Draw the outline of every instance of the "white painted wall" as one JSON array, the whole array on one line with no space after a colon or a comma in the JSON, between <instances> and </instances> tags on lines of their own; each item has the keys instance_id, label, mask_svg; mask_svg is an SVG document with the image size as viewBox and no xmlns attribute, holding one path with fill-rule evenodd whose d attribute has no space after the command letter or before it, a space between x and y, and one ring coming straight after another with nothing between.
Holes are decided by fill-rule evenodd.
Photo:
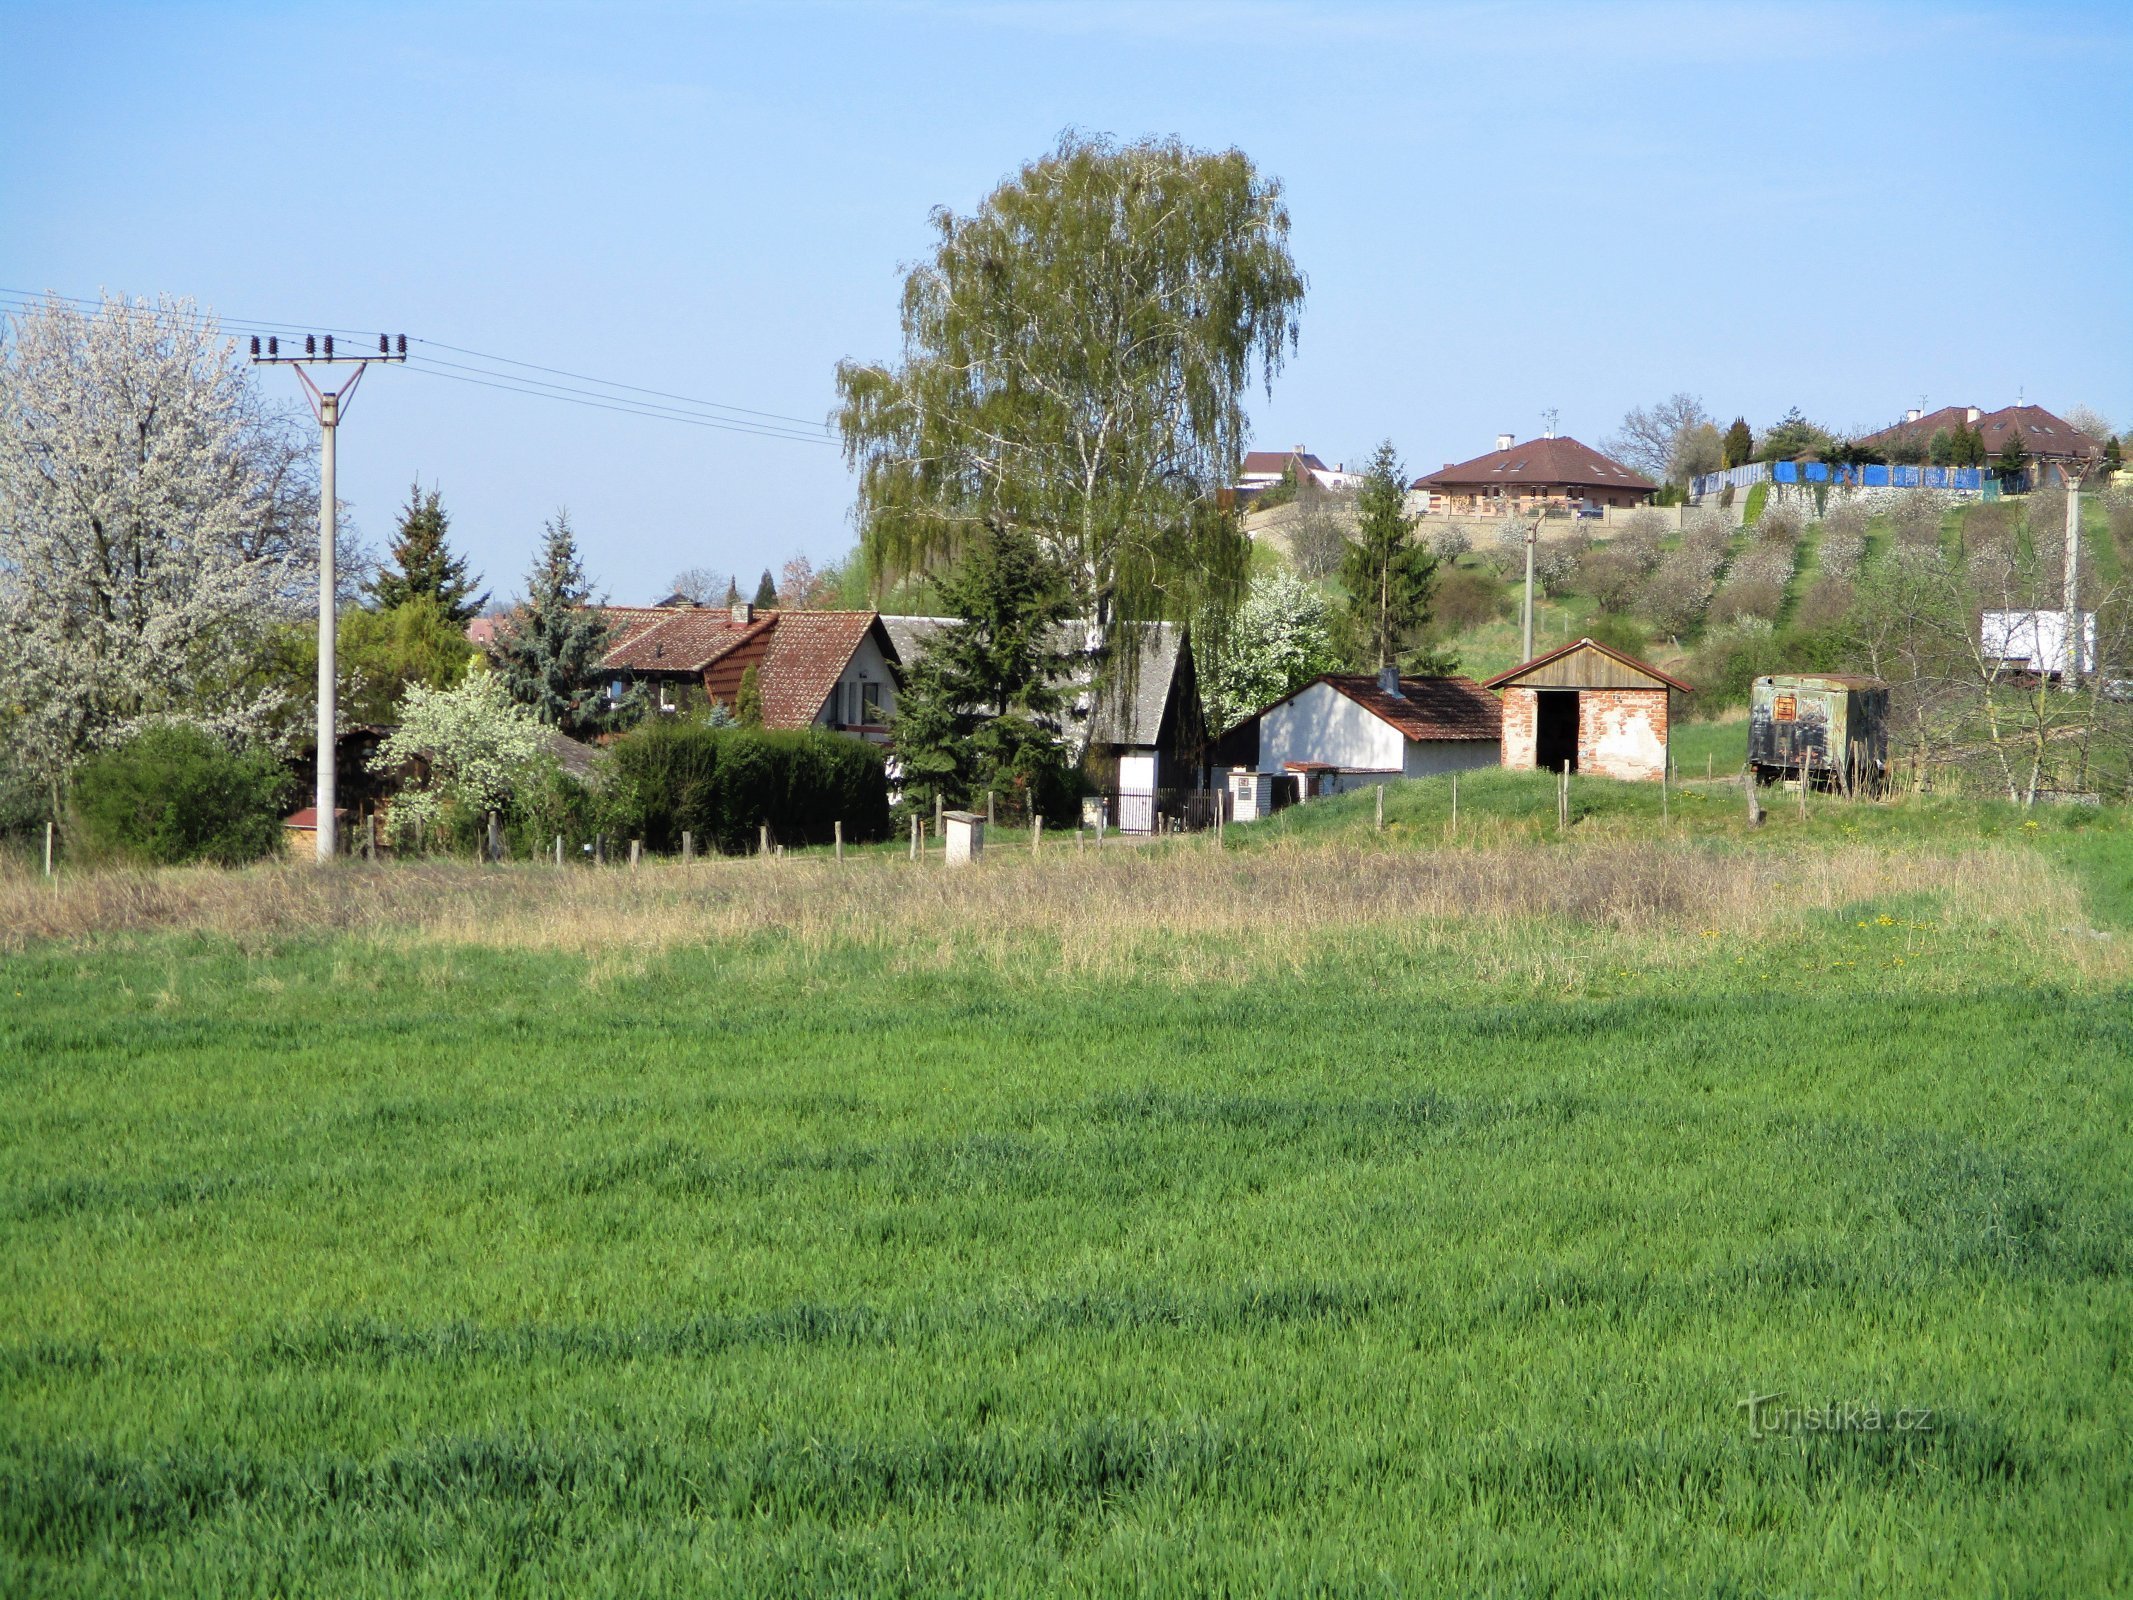
<instances>
[{"instance_id":1,"label":"white painted wall","mask_svg":"<svg viewBox=\"0 0 2133 1600\"><path fill-rule=\"evenodd\" d=\"M1496 767L1500 760L1500 743L1495 740L1440 740L1407 742L1403 772L1406 777L1421 777L1460 771Z\"/></svg>"},{"instance_id":2,"label":"white painted wall","mask_svg":"<svg viewBox=\"0 0 2133 1600\"><path fill-rule=\"evenodd\" d=\"M1279 773L1288 762L1321 762L1344 769L1395 773L1404 771L1404 737L1396 730L1329 685L1318 682L1261 717L1259 770Z\"/></svg>"},{"instance_id":3,"label":"white painted wall","mask_svg":"<svg viewBox=\"0 0 2133 1600\"><path fill-rule=\"evenodd\" d=\"M829 727L846 716L845 708L853 704L854 687L864 682L877 686L881 708L879 715L884 723L894 713L895 687L891 669L871 632L864 637L843 671L835 689L818 710L815 720L816 726Z\"/></svg>"}]
</instances>

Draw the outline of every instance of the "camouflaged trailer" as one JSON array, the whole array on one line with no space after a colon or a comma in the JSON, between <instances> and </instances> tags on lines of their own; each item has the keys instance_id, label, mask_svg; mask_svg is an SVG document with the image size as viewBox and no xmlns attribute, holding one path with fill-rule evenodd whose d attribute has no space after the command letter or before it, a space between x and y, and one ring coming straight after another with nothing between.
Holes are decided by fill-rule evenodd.
<instances>
[{"instance_id":1,"label":"camouflaged trailer","mask_svg":"<svg viewBox=\"0 0 2133 1600\"><path fill-rule=\"evenodd\" d=\"M1886 780L1889 686L1874 678L1845 675L1781 674L1756 677L1752 687L1748 761L1760 784L1805 778L1815 786L1853 792L1878 793Z\"/></svg>"}]
</instances>

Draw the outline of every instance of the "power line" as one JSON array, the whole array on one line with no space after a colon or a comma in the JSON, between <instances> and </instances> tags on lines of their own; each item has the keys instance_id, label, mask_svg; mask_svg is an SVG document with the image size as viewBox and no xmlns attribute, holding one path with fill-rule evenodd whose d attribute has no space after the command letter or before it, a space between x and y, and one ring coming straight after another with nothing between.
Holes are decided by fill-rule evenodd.
<instances>
[{"instance_id":1,"label":"power line","mask_svg":"<svg viewBox=\"0 0 2133 1600\"><path fill-rule=\"evenodd\" d=\"M461 375L429 365L410 363L405 370L450 381L469 384L573 405L765 438L825 445L835 443L826 434L812 437L790 433L771 432L737 420L722 420L676 412L648 410L626 403L572 398L566 395L522 387L507 381Z\"/></svg>"},{"instance_id":2,"label":"power line","mask_svg":"<svg viewBox=\"0 0 2133 1600\"><path fill-rule=\"evenodd\" d=\"M533 363L418 337L412 343L598 386L595 390L574 389L517 373L459 363L432 356L407 370L427 370L432 375L547 399L756 436L806 443L833 443L824 422L660 390ZM375 336L374 330L258 320L214 313L58 294L0 288L0 309L20 314L54 299L71 307L101 309L108 303L127 309L187 319L197 326L211 325L251 333L293 334L322 331L365 341ZM633 398L639 394L681 404L661 405ZM682 407L732 415L694 415ZM434 368L453 367L461 376Z\"/></svg>"}]
</instances>

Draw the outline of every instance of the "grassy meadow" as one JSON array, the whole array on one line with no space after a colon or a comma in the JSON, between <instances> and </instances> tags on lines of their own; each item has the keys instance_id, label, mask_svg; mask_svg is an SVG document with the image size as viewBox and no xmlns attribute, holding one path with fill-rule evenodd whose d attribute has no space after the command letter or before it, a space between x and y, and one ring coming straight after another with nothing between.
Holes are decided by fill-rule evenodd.
<instances>
[{"instance_id":1,"label":"grassy meadow","mask_svg":"<svg viewBox=\"0 0 2133 1600\"><path fill-rule=\"evenodd\" d=\"M2133 834L2118 811L2019 813L1986 801L1784 802L1750 833L1733 784L1657 790L1582 780L1564 833L1546 774L1468 777L1456 833L1441 780L1392 785L1381 834L1367 794L1311 805L1213 842L996 852L961 874L879 853L617 869L458 866L0 878L0 1593L26 1594L460 1594L2085 1595L2133 1585L2133 1075Z\"/></svg>"}]
</instances>

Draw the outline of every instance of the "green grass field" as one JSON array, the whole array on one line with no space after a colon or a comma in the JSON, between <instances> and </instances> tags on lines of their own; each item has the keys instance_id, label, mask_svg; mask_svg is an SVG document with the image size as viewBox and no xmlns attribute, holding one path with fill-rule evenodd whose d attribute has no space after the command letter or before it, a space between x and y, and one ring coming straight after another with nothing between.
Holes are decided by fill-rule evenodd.
<instances>
[{"instance_id":1,"label":"green grass field","mask_svg":"<svg viewBox=\"0 0 2133 1600\"><path fill-rule=\"evenodd\" d=\"M1570 837L1554 837L1552 779L1470 779L1456 844L1438 783L1394 785L1383 835L1360 794L1209 844L996 858L962 875L881 856L610 871L476 868L4 883L0 1097L7 1153L0 1197L0 1593L167 1594L968 1593L2071 1596L2133 1584L2133 1199L2132 834L2116 812L2024 817L1986 803L1822 807L1746 832L1730 790L1680 794L1662 832L1652 789L1586 782Z\"/></svg>"}]
</instances>

